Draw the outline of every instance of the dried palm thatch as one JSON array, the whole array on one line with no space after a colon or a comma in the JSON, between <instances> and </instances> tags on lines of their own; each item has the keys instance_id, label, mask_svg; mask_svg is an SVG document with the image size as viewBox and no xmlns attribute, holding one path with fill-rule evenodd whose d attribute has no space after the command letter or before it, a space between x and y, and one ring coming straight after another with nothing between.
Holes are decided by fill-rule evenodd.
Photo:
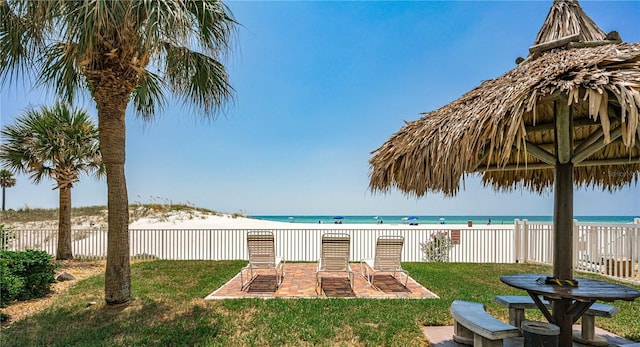
<instances>
[{"instance_id":1,"label":"dried palm thatch","mask_svg":"<svg viewBox=\"0 0 640 347\"><path fill-rule=\"evenodd\" d=\"M584 13L576 1L555 1L527 59L499 78L486 81L457 100L437 110L426 113L421 119L408 123L372 153L370 187L374 191L385 191L395 187L410 195L421 196L430 191L452 196L456 194L465 175L480 171L484 183L500 190L509 190L521 185L538 193L553 185L555 164L560 160L574 163L574 182L580 186L597 186L607 190L617 189L638 180L640 169L640 43L620 43L617 33L607 36ZM568 124L572 139L568 149L559 151L556 133L558 109L569 112Z\"/></svg>"},{"instance_id":2,"label":"dried palm thatch","mask_svg":"<svg viewBox=\"0 0 640 347\"><path fill-rule=\"evenodd\" d=\"M590 19L576 1L556 1L552 6L534 42L534 46L537 45L558 40L562 38L578 34L580 42L591 42L604 40L606 36L604 32Z\"/></svg>"}]
</instances>

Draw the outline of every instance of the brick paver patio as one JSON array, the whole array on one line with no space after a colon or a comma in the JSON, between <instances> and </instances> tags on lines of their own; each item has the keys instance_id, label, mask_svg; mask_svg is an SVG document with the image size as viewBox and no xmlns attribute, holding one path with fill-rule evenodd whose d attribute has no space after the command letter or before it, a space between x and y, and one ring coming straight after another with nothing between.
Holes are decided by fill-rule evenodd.
<instances>
[{"instance_id":1,"label":"brick paver patio","mask_svg":"<svg viewBox=\"0 0 640 347\"><path fill-rule=\"evenodd\" d=\"M204 300L212 300L238 298L319 298L328 297L357 298L409 298L414 299L437 298L439 297L415 281L410 276L406 288L395 278L391 275L383 274L376 276L374 282L378 289L374 288L368 284L365 278L360 275L360 264L350 264L354 275L353 290L349 286L349 281L345 273L328 274L322 273L322 290L320 294L316 293L315 263L285 263L285 275L281 286L275 291L276 278L273 271L260 270L247 289L241 291L241 279L239 273L224 285L207 296Z\"/></svg>"}]
</instances>

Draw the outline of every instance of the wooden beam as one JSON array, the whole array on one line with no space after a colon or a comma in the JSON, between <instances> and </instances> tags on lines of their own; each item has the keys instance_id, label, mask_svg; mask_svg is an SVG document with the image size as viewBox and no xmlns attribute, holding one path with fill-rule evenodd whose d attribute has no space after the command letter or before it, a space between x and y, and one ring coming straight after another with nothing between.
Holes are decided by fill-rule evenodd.
<instances>
[{"instance_id":1,"label":"wooden beam","mask_svg":"<svg viewBox=\"0 0 640 347\"><path fill-rule=\"evenodd\" d=\"M551 153L532 143L525 140L525 146L526 152L530 154L540 160L546 163L546 164L555 165L556 161L555 156Z\"/></svg>"},{"instance_id":2,"label":"wooden beam","mask_svg":"<svg viewBox=\"0 0 640 347\"><path fill-rule=\"evenodd\" d=\"M571 161L575 164L579 163L603 148L607 145L604 141L604 136L590 145L586 147L579 152L575 153ZM619 127L611 131L611 141L610 143L615 141L622 136L622 127Z\"/></svg>"},{"instance_id":3,"label":"wooden beam","mask_svg":"<svg viewBox=\"0 0 640 347\"><path fill-rule=\"evenodd\" d=\"M475 171L478 172L484 172L507 171L513 171L524 170L522 171L533 170L550 169L554 168L554 165L543 163L536 163L534 164L516 164L501 166L482 167Z\"/></svg>"},{"instance_id":4,"label":"wooden beam","mask_svg":"<svg viewBox=\"0 0 640 347\"><path fill-rule=\"evenodd\" d=\"M556 151L556 155L558 163L565 164L571 161L573 145L573 134L571 110L567 103L567 99L562 98L554 102L555 133Z\"/></svg>"},{"instance_id":5,"label":"wooden beam","mask_svg":"<svg viewBox=\"0 0 640 347\"><path fill-rule=\"evenodd\" d=\"M473 172L477 171L480 166L482 166L482 163L488 158L490 150L485 150L485 151L480 158L477 163L477 164L473 170Z\"/></svg>"},{"instance_id":6,"label":"wooden beam","mask_svg":"<svg viewBox=\"0 0 640 347\"><path fill-rule=\"evenodd\" d=\"M601 40L601 41L579 42L569 42L568 45L569 48L579 48L592 47L596 47L611 44L617 44L622 42L622 40Z\"/></svg>"},{"instance_id":7,"label":"wooden beam","mask_svg":"<svg viewBox=\"0 0 640 347\"><path fill-rule=\"evenodd\" d=\"M600 139L604 139L604 130L601 126L599 129L595 131L580 143L577 147L573 149L574 156L581 152L586 148L590 146ZM610 115L609 118L611 120L610 129L614 129L620 126L620 122L616 119L611 119ZM610 141L613 142L613 140Z\"/></svg>"},{"instance_id":8,"label":"wooden beam","mask_svg":"<svg viewBox=\"0 0 640 347\"><path fill-rule=\"evenodd\" d=\"M501 167L497 166L483 167L479 168L474 172L484 172L507 171L516 171L520 170L525 171L532 170L553 169L555 165L551 165L544 163L537 163L533 164L517 164L506 165ZM618 158L582 161L574 166L576 167L601 166L626 165L640 164L640 157L635 157L631 158Z\"/></svg>"},{"instance_id":9,"label":"wooden beam","mask_svg":"<svg viewBox=\"0 0 640 347\"><path fill-rule=\"evenodd\" d=\"M574 42L579 41L579 34L575 34L573 35L567 36L556 40L547 42L532 46L529 49L530 54L534 54L539 53L550 50L556 48L562 47L566 45L570 42Z\"/></svg>"},{"instance_id":10,"label":"wooden beam","mask_svg":"<svg viewBox=\"0 0 640 347\"><path fill-rule=\"evenodd\" d=\"M634 158L617 158L607 159L593 160L583 161L577 164L576 167L597 166L622 165L640 164L640 157L636 157Z\"/></svg>"},{"instance_id":11,"label":"wooden beam","mask_svg":"<svg viewBox=\"0 0 640 347\"><path fill-rule=\"evenodd\" d=\"M558 99L562 96L562 92L558 91L553 92L553 93L539 97L538 98L536 104L539 105L545 104L547 103L551 103Z\"/></svg>"},{"instance_id":12,"label":"wooden beam","mask_svg":"<svg viewBox=\"0 0 640 347\"><path fill-rule=\"evenodd\" d=\"M541 123L534 125L525 126L526 133L553 130L555 125L552 121L548 123ZM599 125L600 123L596 122L589 118L581 118L573 121L574 127L578 127L589 126Z\"/></svg>"}]
</instances>

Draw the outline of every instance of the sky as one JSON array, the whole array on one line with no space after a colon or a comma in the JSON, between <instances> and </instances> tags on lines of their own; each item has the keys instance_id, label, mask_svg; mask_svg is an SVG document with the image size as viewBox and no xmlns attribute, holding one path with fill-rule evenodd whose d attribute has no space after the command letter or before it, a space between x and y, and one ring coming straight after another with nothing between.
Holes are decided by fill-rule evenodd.
<instances>
[{"instance_id":1,"label":"sky","mask_svg":"<svg viewBox=\"0 0 640 347\"><path fill-rule=\"evenodd\" d=\"M385 194L368 191L370 154L407 122L451 102L485 80L495 78L515 67L515 58L526 56L551 6L551 1L426 1L397 2L367 1L232 1L227 3L240 24L232 50L225 62L237 97L215 121L204 121L197 112L179 102L171 102L152 122L144 122L132 113L127 114L126 176L130 203L184 203L228 213L260 215L553 215L552 190L540 195L521 189L506 193L483 187L478 176L468 176L458 196L448 197L432 192L419 199L394 190ZM574 215L623 215L640 217L640 187L635 184L613 193L577 188L574 195ZM583 10L606 32L617 30L626 42L640 42L640 1L582 1ZM58 196L53 180L34 185L26 175L17 175L17 185L6 190L7 208L57 208ZM51 105L55 100L52 92L18 84L1 86L0 125L9 124L30 105ZM72 191L73 206L106 205L106 181L83 176ZM90 99L78 104L98 119L96 109Z\"/></svg>"}]
</instances>

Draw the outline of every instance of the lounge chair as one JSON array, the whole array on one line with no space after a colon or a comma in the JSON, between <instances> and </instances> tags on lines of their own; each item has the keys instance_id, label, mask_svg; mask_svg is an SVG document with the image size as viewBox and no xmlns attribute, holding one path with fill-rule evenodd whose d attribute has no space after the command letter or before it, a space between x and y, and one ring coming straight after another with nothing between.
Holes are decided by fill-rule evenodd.
<instances>
[{"instance_id":1,"label":"lounge chair","mask_svg":"<svg viewBox=\"0 0 640 347\"><path fill-rule=\"evenodd\" d=\"M400 259L404 241L404 236L379 236L376 242L375 257L372 259L362 259L360 266L362 276L363 276L372 287L377 288L373 283L374 276L379 273L392 273L400 282L406 288L408 280L408 272L402 269ZM404 274L405 279L403 284L401 274Z\"/></svg>"},{"instance_id":2,"label":"lounge chair","mask_svg":"<svg viewBox=\"0 0 640 347\"><path fill-rule=\"evenodd\" d=\"M245 290L254 278L254 270L265 269L274 271L276 276L276 283L275 290L279 287L282 282L284 275L284 266L285 260L281 257L276 257L275 253L274 236L272 232L268 231L249 231L247 234L247 243L249 259L248 265L241 269L241 290ZM249 276L245 279L245 274L248 270Z\"/></svg>"},{"instance_id":3,"label":"lounge chair","mask_svg":"<svg viewBox=\"0 0 640 347\"><path fill-rule=\"evenodd\" d=\"M326 272L332 273L341 272L345 272L348 276L350 288L353 288L353 273L349 265L350 251L350 235L341 233L327 233L322 236L321 249L321 254L318 262L316 274L316 292L319 293L317 288L321 288L322 282L321 273Z\"/></svg>"}]
</instances>

